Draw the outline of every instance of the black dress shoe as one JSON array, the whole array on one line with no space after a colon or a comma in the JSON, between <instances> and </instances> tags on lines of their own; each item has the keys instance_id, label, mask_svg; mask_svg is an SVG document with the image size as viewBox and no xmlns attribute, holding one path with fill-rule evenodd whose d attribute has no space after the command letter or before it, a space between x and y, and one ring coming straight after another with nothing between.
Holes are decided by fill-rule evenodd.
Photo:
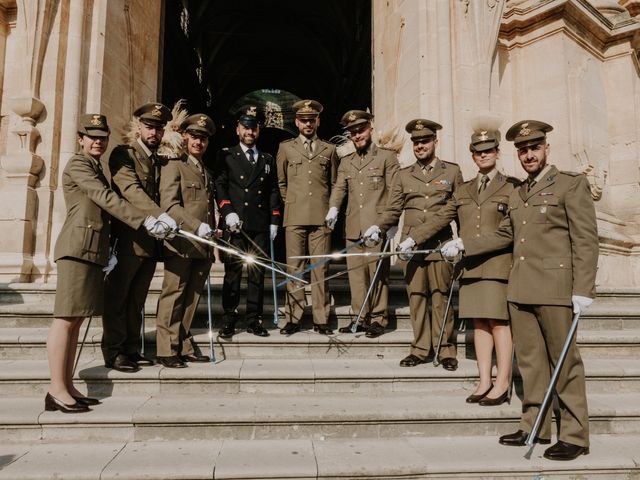
<instances>
[{"instance_id":1,"label":"black dress shoe","mask_svg":"<svg viewBox=\"0 0 640 480\"><path fill-rule=\"evenodd\" d=\"M505 392L498 397L494 398L485 397L478 402L480 406L496 406L500 405L504 403L508 400L509 396L508 388Z\"/></svg>"},{"instance_id":2,"label":"black dress shoe","mask_svg":"<svg viewBox=\"0 0 640 480\"><path fill-rule=\"evenodd\" d=\"M168 368L186 368L187 364L177 356L173 356L163 357L158 356L157 358L160 364Z\"/></svg>"},{"instance_id":3,"label":"black dress shoe","mask_svg":"<svg viewBox=\"0 0 640 480\"><path fill-rule=\"evenodd\" d=\"M284 335L290 335L300 331L300 327L299 325L292 322L287 322L285 326L281 329L280 328L280 333Z\"/></svg>"},{"instance_id":4,"label":"black dress shoe","mask_svg":"<svg viewBox=\"0 0 640 480\"><path fill-rule=\"evenodd\" d=\"M353 333L352 329L355 323L353 320L348 326L342 327L338 329L339 333ZM362 323L358 323L357 327L356 328L356 333L359 332L363 332L367 330L367 329Z\"/></svg>"},{"instance_id":5,"label":"black dress shoe","mask_svg":"<svg viewBox=\"0 0 640 480\"><path fill-rule=\"evenodd\" d=\"M493 387L493 383L486 391L481 394L473 394L467 397L466 399L466 403L477 403L481 400L490 392Z\"/></svg>"},{"instance_id":6,"label":"black dress shoe","mask_svg":"<svg viewBox=\"0 0 640 480\"><path fill-rule=\"evenodd\" d=\"M136 353L128 354L127 356L129 360L133 362L138 364L138 366L152 366L156 363L155 362L149 358L144 356L138 352L134 352Z\"/></svg>"},{"instance_id":7,"label":"black dress shoe","mask_svg":"<svg viewBox=\"0 0 640 480\"><path fill-rule=\"evenodd\" d=\"M235 324L232 322L224 325L222 329L220 330L218 336L224 339L231 339L232 337L235 333Z\"/></svg>"},{"instance_id":8,"label":"black dress shoe","mask_svg":"<svg viewBox=\"0 0 640 480\"><path fill-rule=\"evenodd\" d=\"M251 323L247 326L247 333L262 337L266 337L270 335L267 329L263 327L264 326L260 323L256 321Z\"/></svg>"},{"instance_id":9,"label":"black dress shoe","mask_svg":"<svg viewBox=\"0 0 640 480\"><path fill-rule=\"evenodd\" d=\"M400 361L400 366L403 367L412 367L417 366L417 365L426 363L426 359L422 359L415 355L411 354L406 357Z\"/></svg>"},{"instance_id":10,"label":"black dress shoe","mask_svg":"<svg viewBox=\"0 0 640 480\"><path fill-rule=\"evenodd\" d=\"M515 433L501 436L499 439L499 443L503 445L510 446L525 446L528 435L528 433L518 429ZM543 444L550 444L550 439L544 439L537 437L534 439L534 443Z\"/></svg>"},{"instance_id":11,"label":"black dress shoe","mask_svg":"<svg viewBox=\"0 0 640 480\"><path fill-rule=\"evenodd\" d=\"M184 362L199 363L203 363L211 361L209 356L198 353L195 354L183 355L178 356L180 357L178 358Z\"/></svg>"},{"instance_id":12,"label":"black dress shoe","mask_svg":"<svg viewBox=\"0 0 640 480\"><path fill-rule=\"evenodd\" d=\"M313 328L314 332L316 332L323 335L331 335L334 333L332 329L327 326L329 325L323 324L314 324Z\"/></svg>"},{"instance_id":13,"label":"black dress shoe","mask_svg":"<svg viewBox=\"0 0 640 480\"><path fill-rule=\"evenodd\" d=\"M105 363L105 367L113 369L121 372L128 373L133 373L141 370L137 363L131 361L125 354L119 354L110 362Z\"/></svg>"},{"instance_id":14,"label":"black dress shoe","mask_svg":"<svg viewBox=\"0 0 640 480\"><path fill-rule=\"evenodd\" d=\"M48 392L45 397L45 411L54 411L58 410L64 413L81 413L90 411L88 405L77 402L73 404L66 404L54 397Z\"/></svg>"},{"instance_id":15,"label":"black dress shoe","mask_svg":"<svg viewBox=\"0 0 640 480\"><path fill-rule=\"evenodd\" d=\"M445 358L441 361L442 366L445 370L452 371L456 371L458 367L458 363L457 359L453 358Z\"/></svg>"},{"instance_id":16,"label":"black dress shoe","mask_svg":"<svg viewBox=\"0 0 640 480\"><path fill-rule=\"evenodd\" d=\"M380 336L384 334L385 330L385 326L384 328L380 323L374 321L367 330L365 334L366 338L375 338Z\"/></svg>"},{"instance_id":17,"label":"black dress shoe","mask_svg":"<svg viewBox=\"0 0 640 480\"><path fill-rule=\"evenodd\" d=\"M589 447L584 447L561 441L558 442L546 450L543 455L546 458L552 460L561 460L566 461L575 459L579 456L589 454Z\"/></svg>"},{"instance_id":18,"label":"black dress shoe","mask_svg":"<svg viewBox=\"0 0 640 480\"><path fill-rule=\"evenodd\" d=\"M74 396L72 394L72 396L76 402L87 406L92 406L101 404L100 400L99 400L95 398L88 397Z\"/></svg>"}]
</instances>

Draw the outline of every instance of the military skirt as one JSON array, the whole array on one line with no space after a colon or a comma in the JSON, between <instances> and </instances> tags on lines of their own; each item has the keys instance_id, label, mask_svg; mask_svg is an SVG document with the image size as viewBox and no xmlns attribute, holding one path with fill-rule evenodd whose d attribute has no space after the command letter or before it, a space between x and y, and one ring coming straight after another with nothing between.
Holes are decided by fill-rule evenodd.
<instances>
[{"instance_id":1,"label":"military skirt","mask_svg":"<svg viewBox=\"0 0 640 480\"><path fill-rule=\"evenodd\" d=\"M74 317L84 317L102 315L104 302L104 273L101 266L91 262L69 257L64 257L56 260L58 276L53 316L57 318Z\"/></svg>"},{"instance_id":2,"label":"military skirt","mask_svg":"<svg viewBox=\"0 0 640 480\"><path fill-rule=\"evenodd\" d=\"M507 281L497 280L475 279L463 279L460 281L459 302L459 318L482 318L504 320L509 320L509 315L507 301Z\"/></svg>"}]
</instances>

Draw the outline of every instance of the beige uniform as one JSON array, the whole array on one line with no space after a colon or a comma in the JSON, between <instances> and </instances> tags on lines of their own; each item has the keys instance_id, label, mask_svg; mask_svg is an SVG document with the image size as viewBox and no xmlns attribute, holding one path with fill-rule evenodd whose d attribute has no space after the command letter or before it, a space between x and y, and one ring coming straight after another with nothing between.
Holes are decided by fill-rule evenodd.
<instances>
[{"instance_id":1,"label":"beige uniform","mask_svg":"<svg viewBox=\"0 0 640 480\"><path fill-rule=\"evenodd\" d=\"M519 180L496 171L484 191L479 193L479 176L461 185L446 206L426 222L413 230L411 236L419 245L444 228L453 220L457 220L460 236L469 237L476 237L494 232L507 214L509 198ZM509 320L506 296L506 286L512 262L511 245L501 250L474 257L466 257L462 265L459 314L460 318L487 318Z\"/></svg>"},{"instance_id":2,"label":"beige uniform","mask_svg":"<svg viewBox=\"0 0 640 480\"><path fill-rule=\"evenodd\" d=\"M516 354L524 388L523 411L520 428L527 433L531 430L550 379L551 370L558 358L572 322L572 295L595 298L595 280L598 256L598 238L595 211L588 182L584 175L558 171L553 165L543 171L531 189L524 183L514 191L509 200L509 215L501 223L497 232L479 237L462 236L467 255L483 254L509 246L513 241L513 265L509 276L508 296ZM559 440L581 446L589 446L588 414L583 364L574 337L556 387L561 412ZM542 438L551 438L551 415L548 414L538 435Z\"/></svg>"},{"instance_id":3,"label":"beige uniform","mask_svg":"<svg viewBox=\"0 0 640 480\"><path fill-rule=\"evenodd\" d=\"M140 333L141 312L161 253L162 241L153 238L140 230L135 230L118 221L114 221L112 242L115 246L118 262L105 281L105 309L103 317L103 326L102 349L105 362L109 363L120 353L127 355L139 352L141 342ZM154 156L150 155L137 140L130 145L119 145L112 152L109 158L109 166L112 188L126 200L150 215L157 217L163 212L159 206L158 182L160 165Z\"/></svg>"},{"instance_id":4,"label":"beige uniform","mask_svg":"<svg viewBox=\"0 0 640 480\"><path fill-rule=\"evenodd\" d=\"M354 152L341 160L335 185L330 198L330 207L340 208L344 199L348 195L345 224L346 228L346 238L349 243L356 242L370 225L377 224L379 217L385 212L389 191L399 169L396 152L372 144L363 155ZM377 259L370 259L363 257L347 257L352 310L355 314L359 312L376 269ZM382 264L368 303L363 310L364 318L377 322L384 326L388 324L387 313L389 265L389 258L382 259ZM360 246L350 250L351 253L374 252L381 251L382 243L372 247Z\"/></svg>"},{"instance_id":5,"label":"beige uniform","mask_svg":"<svg viewBox=\"0 0 640 480\"><path fill-rule=\"evenodd\" d=\"M328 210L331 191L337 175L338 159L334 145L315 138L310 153L305 148L303 139L300 137L280 143L277 155L278 184L284 205L284 220L287 261L290 274L296 274L303 270L305 264L304 260L290 259L291 256L310 254L327 254L330 248L330 230L324 225L325 215ZM324 282L326 268L326 264L311 270L313 322L317 324L327 324L329 315L329 293ZM287 321L298 325L302 317L305 304L304 289L300 289L301 284L290 281L287 285L287 304L285 312Z\"/></svg>"},{"instance_id":6,"label":"beige uniform","mask_svg":"<svg viewBox=\"0 0 640 480\"><path fill-rule=\"evenodd\" d=\"M400 170L392 186L387 212L381 216L378 225L384 230L395 224L403 211L405 215L401 238L413 237L413 231L443 208L463 181L459 166L436 158L430 164L423 168L419 162ZM453 270L452 266L444 261L439 253L426 255L414 255L412 259L403 265L414 335L410 353L422 359L426 358L430 351L437 343L446 307L448 291L451 285ZM440 358L456 358L456 349L451 340L453 329L453 313L450 309L440 351ZM452 229L448 224L427 241L415 247L421 249L435 249L442 242L452 238ZM428 298L431 297L431 316L429 316Z\"/></svg>"},{"instance_id":7,"label":"beige uniform","mask_svg":"<svg viewBox=\"0 0 640 480\"><path fill-rule=\"evenodd\" d=\"M211 248L195 241L179 237L165 241L164 256L165 273L158 305L157 330L157 355L164 357L179 355L192 355L194 351L191 339L190 328L200 296L212 264L212 253ZM161 171L160 188L160 205L177 223L180 228L195 234L202 222L212 225L214 221L213 184L209 174L194 158L185 156L181 158L168 161Z\"/></svg>"}]
</instances>

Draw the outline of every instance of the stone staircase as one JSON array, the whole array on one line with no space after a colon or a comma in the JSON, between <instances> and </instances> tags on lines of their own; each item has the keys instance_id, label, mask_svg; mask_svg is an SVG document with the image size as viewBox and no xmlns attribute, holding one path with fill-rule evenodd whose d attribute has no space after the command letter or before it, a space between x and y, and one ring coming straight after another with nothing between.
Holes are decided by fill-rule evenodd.
<instances>
[{"instance_id":1,"label":"stone staircase","mask_svg":"<svg viewBox=\"0 0 640 480\"><path fill-rule=\"evenodd\" d=\"M481 407L463 402L478 381L470 329L457 332L459 369L451 373L430 364L401 369L397 363L407 352L411 336L406 297L395 268L391 302L393 330L376 339L340 333L327 338L307 330L286 338L275 331L267 339L241 333L228 342L215 338L216 363L191 365L180 370L149 366L132 375L104 369L100 352L100 320L93 319L79 364L76 383L90 395L104 399L87 414L71 415L44 411L43 399L48 383L45 343L55 289L45 285L0 285L0 479L85 478L97 479L358 478L640 478L640 289L617 291L600 290L598 298L581 321L578 337L586 367L592 447L591 454L568 463L546 461L539 446L525 459L526 448L500 447L496 436L516 430L521 407L521 384L516 380L513 402L497 407ZM334 322L345 325L349 319L347 278L339 277L330 284L334 299ZM147 306L145 349L153 354L155 307L159 285L155 280ZM203 352L209 352L206 301L202 300L194 332ZM214 316L219 319L220 272L214 271ZM271 324L272 305L266 307L265 322Z\"/></svg>"}]
</instances>

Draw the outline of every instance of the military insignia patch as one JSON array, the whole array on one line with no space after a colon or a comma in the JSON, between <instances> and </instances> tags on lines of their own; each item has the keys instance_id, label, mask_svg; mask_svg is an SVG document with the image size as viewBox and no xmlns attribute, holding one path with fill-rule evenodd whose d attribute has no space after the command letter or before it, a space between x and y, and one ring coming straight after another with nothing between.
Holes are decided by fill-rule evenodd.
<instances>
[{"instance_id":1,"label":"military insignia patch","mask_svg":"<svg viewBox=\"0 0 640 480\"><path fill-rule=\"evenodd\" d=\"M356 120L357 117L356 116L354 113L351 113L348 118L348 121L352 122Z\"/></svg>"},{"instance_id":2,"label":"military insignia patch","mask_svg":"<svg viewBox=\"0 0 640 480\"><path fill-rule=\"evenodd\" d=\"M156 117L160 117L162 116L161 107L163 106L159 105L155 105L154 109L152 110L151 114Z\"/></svg>"},{"instance_id":3,"label":"military insignia patch","mask_svg":"<svg viewBox=\"0 0 640 480\"><path fill-rule=\"evenodd\" d=\"M311 101L305 101L302 108L298 111L303 113L306 112L310 112L314 110L311 107Z\"/></svg>"},{"instance_id":4,"label":"military insignia patch","mask_svg":"<svg viewBox=\"0 0 640 480\"><path fill-rule=\"evenodd\" d=\"M92 125L97 127L102 126L102 122L100 116L101 115L93 115L92 118L91 123Z\"/></svg>"},{"instance_id":5,"label":"military insignia patch","mask_svg":"<svg viewBox=\"0 0 640 480\"><path fill-rule=\"evenodd\" d=\"M519 132L519 136L527 136L531 134L531 131L528 127L528 122L526 122L522 124L521 129Z\"/></svg>"},{"instance_id":6,"label":"military insignia patch","mask_svg":"<svg viewBox=\"0 0 640 480\"><path fill-rule=\"evenodd\" d=\"M270 166L271 165L267 164L265 166L265 173L268 174L270 173Z\"/></svg>"},{"instance_id":7,"label":"military insignia patch","mask_svg":"<svg viewBox=\"0 0 640 480\"><path fill-rule=\"evenodd\" d=\"M417 130L421 130L425 128L425 126L423 125L421 120L418 120L415 125L414 129Z\"/></svg>"},{"instance_id":8,"label":"military insignia patch","mask_svg":"<svg viewBox=\"0 0 640 480\"><path fill-rule=\"evenodd\" d=\"M247 111L246 114L252 116L257 116L257 107L254 106L250 106Z\"/></svg>"},{"instance_id":9,"label":"military insignia patch","mask_svg":"<svg viewBox=\"0 0 640 480\"><path fill-rule=\"evenodd\" d=\"M541 206L540 209L540 213L542 214L546 213L547 209L547 207L545 206Z\"/></svg>"},{"instance_id":10,"label":"military insignia patch","mask_svg":"<svg viewBox=\"0 0 640 480\"><path fill-rule=\"evenodd\" d=\"M206 117L204 116L200 116L199 120L197 122L198 126L203 127L207 126L206 125Z\"/></svg>"},{"instance_id":11,"label":"military insignia patch","mask_svg":"<svg viewBox=\"0 0 640 480\"><path fill-rule=\"evenodd\" d=\"M485 130L484 130L480 132L479 140L485 141L488 140L488 136L487 133L489 133Z\"/></svg>"},{"instance_id":12,"label":"military insignia patch","mask_svg":"<svg viewBox=\"0 0 640 480\"><path fill-rule=\"evenodd\" d=\"M508 212L507 211L508 206L506 204L502 203L498 203L497 207L497 211L504 213Z\"/></svg>"}]
</instances>

